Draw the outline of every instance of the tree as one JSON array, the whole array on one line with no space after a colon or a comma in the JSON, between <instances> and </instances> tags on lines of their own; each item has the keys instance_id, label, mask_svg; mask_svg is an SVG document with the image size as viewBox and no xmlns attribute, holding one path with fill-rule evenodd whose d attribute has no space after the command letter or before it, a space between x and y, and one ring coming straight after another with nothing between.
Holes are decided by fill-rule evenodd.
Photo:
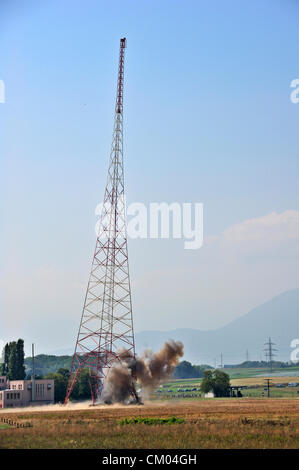
<instances>
[{"instance_id":1,"label":"tree","mask_svg":"<svg viewBox=\"0 0 299 470\"><path fill-rule=\"evenodd\" d=\"M64 402L68 380L69 375L69 371L67 369L63 369L61 368L55 373L50 373L45 376L45 379L54 379L54 401L57 402Z\"/></svg>"},{"instance_id":2,"label":"tree","mask_svg":"<svg viewBox=\"0 0 299 470\"><path fill-rule=\"evenodd\" d=\"M65 368L61 368L55 373L48 373L45 377L45 379L54 379L54 401L63 403L65 399L66 393L69 377L69 370ZM76 399L79 398L80 377L73 390L72 394L72 398Z\"/></svg>"},{"instance_id":3,"label":"tree","mask_svg":"<svg viewBox=\"0 0 299 470\"><path fill-rule=\"evenodd\" d=\"M69 370L71 366L72 360L72 356L58 356L41 354L35 356L35 372L44 376L50 373L55 373L61 368ZM25 365L27 374L31 376L32 372L32 357L25 357Z\"/></svg>"},{"instance_id":4,"label":"tree","mask_svg":"<svg viewBox=\"0 0 299 470\"><path fill-rule=\"evenodd\" d=\"M179 378L191 378L195 377L195 372L193 367L191 363L187 361L181 361L176 367L174 371L174 377Z\"/></svg>"},{"instance_id":5,"label":"tree","mask_svg":"<svg viewBox=\"0 0 299 470\"><path fill-rule=\"evenodd\" d=\"M203 393L207 393L214 390L214 382L213 371L211 370L205 370L204 373L203 379L201 383L200 388Z\"/></svg>"},{"instance_id":6,"label":"tree","mask_svg":"<svg viewBox=\"0 0 299 470\"><path fill-rule=\"evenodd\" d=\"M202 377L205 370L207 369L211 369L212 368L208 365L192 365L190 362L186 361L181 361L175 368L173 376L176 378L197 378Z\"/></svg>"},{"instance_id":7,"label":"tree","mask_svg":"<svg viewBox=\"0 0 299 470\"><path fill-rule=\"evenodd\" d=\"M16 380L17 378L18 371L17 356L17 344L16 342L13 342L9 343L9 352L8 367L7 378L10 380Z\"/></svg>"},{"instance_id":8,"label":"tree","mask_svg":"<svg viewBox=\"0 0 299 470\"><path fill-rule=\"evenodd\" d=\"M45 379L54 379L54 398L55 402L64 402L70 373L68 369L61 368L55 373L50 373L45 376ZM90 378L88 369L81 369L78 379L74 387L71 397L76 400L77 399L91 399L90 386Z\"/></svg>"},{"instance_id":9,"label":"tree","mask_svg":"<svg viewBox=\"0 0 299 470\"><path fill-rule=\"evenodd\" d=\"M209 370L213 368L212 367L208 365L204 364L202 365L193 365L193 368L195 372L195 377L203 377L204 373L205 370Z\"/></svg>"},{"instance_id":10,"label":"tree","mask_svg":"<svg viewBox=\"0 0 299 470\"><path fill-rule=\"evenodd\" d=\"M78 381L78 398L83 399L87 399L91 398L90 385L90 374L88 369L82 369Z\"/></svg>"},{"instance_id":11,"label":"tree","mask_svg":"<svg viewBox=\"0 0 299 470\"><path fill-rule=\"evenodd\" d=\"M63 402L65 397L66 391L67 381L66 381L64 376L60 374L56 373L50 373L45 376L46 379L54 379L54 401L57 402Z\"/></svg>"},{"instance_id":12,"label":"tree","mask_svg":"<svg viewBox=\"0 0 299 470\"><path fill-rule=\"evenodd\" d=\"M3 361L4 361L2 365L2 370L1 375L6 376L8 375L8 366L10 350L10 344L6 343L5 348L4 346L3 357Z\"/></svg>"},{"instance_id":13,"label":"tree","mask_svg":"<svg viewBox=\"0 0 299 470\"><path fill-rule=\"evenodd\" d=\"M5 375L8 379L13 380L23 380L26 376L25 372L24 359L24 342L21 338L16 342L14 341L6 344L4 348L3 356L4 362L0 371L1 375Z\"/></svg>"},{"instance_id":14,"label":"tree","mask_svg":"<svg viewBox=\"0 0 299 470\"><path fill-rule=\"evenodd\" d=\"M230 396L230 379L228 374L220 370L215 370L214 373L215 380L214 385L214 395L217 397L225 397Z\"/></svg>"},{"instance_id":15,"label":"tree","mask_svg":"<svg viewBox=\"0 0 299 470\"><path fill-rule=\"evenodd\" d=\"M222 371L218 370L206 370L200 387L203 393L207 393L211 391L213 392L215 397L225 397L230 395L230 384L229 375Z\"/></svg>"},{"instance_id":16,"label":"tree","mask_svg":"<svg viewBox=\"0 0 299 470\"><path fill-rule=\"evenodd\" d=\"M24 362L24 340L20 339L17 342L16 349L17 347L16 355L16 359L17 363L16 367L17 371L15 380L22 380L26 377Z\"/></svg>"},{"instance_id":17,"label":"tree","mask_svg":"<svg viewBox=\"0 0 299 470\"><path fill-rule=\"evenodd\" d=\"M57 370L57 374L59 374L63 376L66 381L68 381L70 373L68 369L64 368L60 368Z\"/></svg>"}]
</instances>

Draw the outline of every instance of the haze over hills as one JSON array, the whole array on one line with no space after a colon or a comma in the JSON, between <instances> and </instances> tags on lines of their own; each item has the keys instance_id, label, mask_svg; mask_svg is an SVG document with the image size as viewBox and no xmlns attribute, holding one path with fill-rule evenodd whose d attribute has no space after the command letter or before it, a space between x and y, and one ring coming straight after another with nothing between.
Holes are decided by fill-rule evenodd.
<instances>
[{"instance_id":1,"label":"haze over hills","mask_svg":"<svg viewBox=\"0 0 299 470\"><path fill-rule=\"evenodd\" d=\"M275 359L285 361L290 361L291 348L290 344L292 340L299 337L299 289L293 289L283 293L255 308L245 315L218 329L203 331L189 328L164 331L142 331L135 334L137 354L141 354L147 348L158 350L166 340L171 339L180 340L184 343L185 351L184 359L196 364L208 364L215 366L215 361L218 367L220 363L220 354L223 353L223 364L236 364L246 360L246 350L248 350L250 360L265 360L264 349L264 344L270 336L277 349ZM61 355L74 354L73 346L65 349L51 351L51 354Z\"/></svg>"},{"instance_id":2,"label":"haze over hills","mask_svg":"<svg viewBox=\"0 0 299 470\"><path fill-rule=\"evenodd\" d=\"M279 295L252 310L247 314L219 329L203 331L192 329L179 329L167 331L143 331L136 334L136 344L137 352L141 353L144 349L149 348L156 350L169 338L183 341L185 348L184 359L196 364L206 363L214 365L216 359L217 367L220 363L220 354L223 353L223 364L229 364L240 363L246 359L246 350L248 350L250 360L256 360L265 359L264 350L264 344L270 336L277 349L275 359L286 361L290 360L291 349L290 344L292 340L299 337L299 289L293 289Z\"/></svg>"}]
</instances>

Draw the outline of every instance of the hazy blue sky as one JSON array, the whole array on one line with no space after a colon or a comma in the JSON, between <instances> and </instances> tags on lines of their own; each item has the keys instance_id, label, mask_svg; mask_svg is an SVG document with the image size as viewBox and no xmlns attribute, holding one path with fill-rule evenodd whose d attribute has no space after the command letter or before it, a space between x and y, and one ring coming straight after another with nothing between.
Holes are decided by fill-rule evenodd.
<instances>
[{"instance_id":1,"label":"hazy blue sky","mask_svg":"<svg viewBox=\"0 0 299 470\"><path fill-rule=\"evenodd\" d=\"M196 251L184 250L182 240L129 240L135 326L138 331L145 329L171 329L181 327L214 328L224 324L286 289L298 287L299 219L298 165L299 141L299 105L290 102L290 82L299 76L299 4L296 0L138 1L64 0L26 1L2 0L0 6L0 78L6 85L6 104L0 104L1 213L0 286L1 329L0 340L10 340L19 336L37 344L37 352L72 346L76 335L94 246L95 207L103 198L113 122L119 39L126 35L128 43L125 65L125 157L126 189L129 202L204 202L204 247Z\"/></svg>"}]
</instances>

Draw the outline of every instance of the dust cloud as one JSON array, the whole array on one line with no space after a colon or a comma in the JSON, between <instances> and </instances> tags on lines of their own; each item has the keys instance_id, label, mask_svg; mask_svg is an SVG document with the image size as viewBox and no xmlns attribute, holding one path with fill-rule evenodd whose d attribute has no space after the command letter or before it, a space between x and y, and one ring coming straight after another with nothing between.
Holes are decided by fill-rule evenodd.
<instances>
[{"instance_id":1,"label":"dust cloud","mask_svg":"<svg viewBox=\"0 0 299 470\"><path fill-rule=\"evenodd\" d=\"M154 353L150 350L145 351L140 358L134 358L133 353L127 350L120 351L118 355L119 359L109 370L105 379L103 388L102 397L103 402L108 404L119 403L140 403L139 393L141 392L143 397L147 397L152 390L158 385L160 381L171 376L175 367L178 363L184 352L184 345L179 341L170 340L165 342L160 351ZM136 383L140 390L136 391Z\"/></svg>"}]
</instances>

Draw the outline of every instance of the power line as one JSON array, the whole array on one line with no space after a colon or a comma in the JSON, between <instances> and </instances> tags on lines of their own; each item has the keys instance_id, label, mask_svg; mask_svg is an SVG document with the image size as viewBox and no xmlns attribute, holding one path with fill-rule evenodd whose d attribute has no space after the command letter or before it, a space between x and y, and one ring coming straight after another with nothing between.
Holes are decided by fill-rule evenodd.
<instances>
[{"instance_id":1,"label":"power line","mask_svg":"<svg viewBox=\"0 0 299 470\"><path fill-rule=\"evenodd\" d=\"M273 358L277 355L273 352L278 350L274 348L272 346L276 344L272 342L270 337L269 336L269 341L265 343L266 348L264 349L266 358L268 360L270 369L272 373L273 367Z\"/></svg>"}]
</instances>

